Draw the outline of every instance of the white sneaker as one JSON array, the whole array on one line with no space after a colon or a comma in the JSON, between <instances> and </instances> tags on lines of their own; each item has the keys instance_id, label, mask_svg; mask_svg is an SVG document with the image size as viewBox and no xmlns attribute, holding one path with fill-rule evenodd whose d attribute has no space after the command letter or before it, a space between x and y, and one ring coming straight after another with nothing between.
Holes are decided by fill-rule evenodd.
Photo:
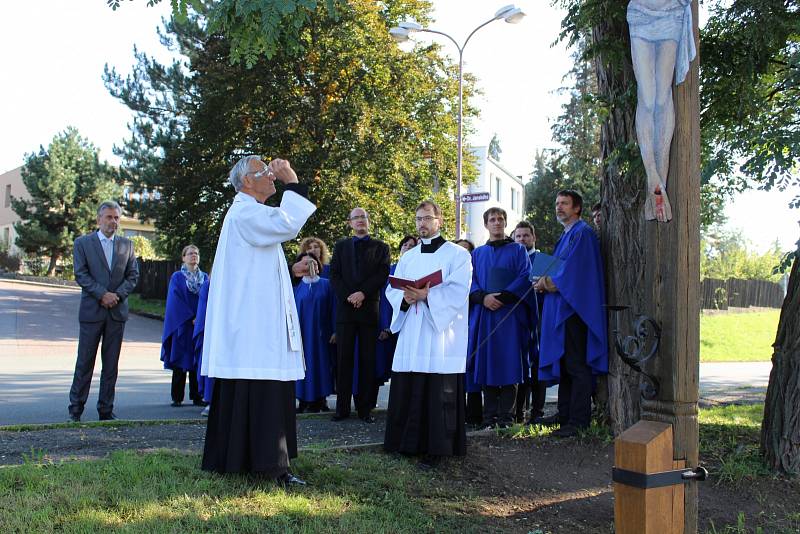
<instances>
[{"instance_id":1,"label":"white sneaker","mask_svg":"<svg viewBox=\"0 0 800 534\"><path fill-rule=\"evenodd\" d=\"M210 412L210 405L207 405L202 411L200 415L203 417L208 417Z\"/></svg>"}]
</instances>

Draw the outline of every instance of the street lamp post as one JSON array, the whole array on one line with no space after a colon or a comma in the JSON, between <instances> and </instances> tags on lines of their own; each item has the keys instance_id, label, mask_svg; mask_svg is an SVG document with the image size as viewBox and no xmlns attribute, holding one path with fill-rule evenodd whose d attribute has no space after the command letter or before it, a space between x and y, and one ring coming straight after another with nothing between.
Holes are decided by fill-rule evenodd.
<instances>
[{"instance_id":1,"label":"street lamp post","mask_svg":"<svg viewBox=\"0 0 800 534\"><path fill-rule=\"evenodd\" d=\"M511 4L498 10L492 18L476 27L467 37L463 44L459 45L455 39L446 33L436 30L425 28L414 22L402 22L399 26L391 28L389 32L393 39L399 43L408 41L412 32L423 32L441 35L449 39L457 48L459 55L458 84L458 120L457 143L457 177L455 207L456 212L455 229L455 239L461 239L461 199L462 195L463 131L463 52L471 37L479 30L485 26L497 20L503 20L508 23L515 24L521 21L525 14L521 9Z\"/></svg>"}]
</instances>

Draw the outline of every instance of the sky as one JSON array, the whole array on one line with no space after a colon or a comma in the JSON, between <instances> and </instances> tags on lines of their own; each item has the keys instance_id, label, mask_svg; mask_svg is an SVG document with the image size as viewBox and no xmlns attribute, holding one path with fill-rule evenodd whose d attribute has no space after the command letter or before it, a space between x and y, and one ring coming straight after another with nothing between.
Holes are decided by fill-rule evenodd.
<instances>
[{"instance_id":1,"label":"sky","mask_svg":"<svg viewBox=\"0 0 800 534\"><path fill-rule=\"evenodd\" d=\"M106 6L105 0L26 0L0 3L0 166L0 174L23 164L25 154L36 151L71 124L100 149L101 157L118 164L111 148L127 137L131 111L109 95L102 81L104 64L114 67L121 73L128 73L133 65L133 45L165 62L171 55L159 42L156 31L162 17L170 14L169 0L148 8L144 0L126 1L116 13ZM572 63L564 44L555 44L564 13L546 0L529 0L516 3L528 16L515 26L498 20L477 31L464 50L464 70L476 76L483 94L475 103L481 111L474 136L466 141L475 146L486 145L496 132L502 149L501 164L514 174L529 177L536 150L556 147L550 136L550 120L558 115L565 96L556 93ZM736 199L726 210L732 227L739 228L757 248L766 248L777 238L787 250L800 236L800 210L788 210L788 201L794 194L748 192ZM433 0L435 21L429 27L449 34L461 44L472 29L491 18L506 0ZM443 44L443 50L457 60L456 46L444 38L420 33L415 38L426 43L433 38Z\"/></svg>"}]
</instances>

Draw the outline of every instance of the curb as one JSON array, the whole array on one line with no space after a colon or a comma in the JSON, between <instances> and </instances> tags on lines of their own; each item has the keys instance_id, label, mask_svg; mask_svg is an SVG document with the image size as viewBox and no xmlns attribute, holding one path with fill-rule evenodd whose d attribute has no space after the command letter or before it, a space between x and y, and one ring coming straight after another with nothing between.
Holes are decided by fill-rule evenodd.
<instances>
[{"instance_id":1,"label":"curb","mask_svg":"<svg viewBox=\"0 0 800 534\"><path fill-rule=\"evenodd\" d=\"M41 286L46 287L65 289L76 291L82 290L79 286L71 284L62 284L31 280L20 279L18 278L0 275L0 281L5 281L27 285Z\"/></svg>"}]
</instances>

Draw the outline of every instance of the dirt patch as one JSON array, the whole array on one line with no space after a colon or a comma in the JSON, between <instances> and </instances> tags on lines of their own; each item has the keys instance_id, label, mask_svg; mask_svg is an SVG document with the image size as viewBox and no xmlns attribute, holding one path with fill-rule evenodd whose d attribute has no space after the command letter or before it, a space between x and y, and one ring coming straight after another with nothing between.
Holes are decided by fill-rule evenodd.
<instances>
[{"instance_id":1,"label":"dirt patch","mask_svg":"<svg viewBox=\"0 0 800 534\"><path fill-rule=\"evenodd\" d=\"M461 460L450 460L444 466L443 480L465 486L483 501L482 515L491 516L498 530L514 532L613 533L614 495L610 479L613 462L613 444L575 439L559 440L547 437L543 438L514 439L489 435L471 440L467 457ZM715 466L706 464L712 474L711 479L700 484L699 531L706 532L713 527L722 533L726 526L736 525L739 514L743 514L745 528L735 532L754 532L757 526L765 532L800 532L800 480L790 480L780 477L751 480L736 486L719 485L713 476Z\"/></svg>"}]
</instances>

